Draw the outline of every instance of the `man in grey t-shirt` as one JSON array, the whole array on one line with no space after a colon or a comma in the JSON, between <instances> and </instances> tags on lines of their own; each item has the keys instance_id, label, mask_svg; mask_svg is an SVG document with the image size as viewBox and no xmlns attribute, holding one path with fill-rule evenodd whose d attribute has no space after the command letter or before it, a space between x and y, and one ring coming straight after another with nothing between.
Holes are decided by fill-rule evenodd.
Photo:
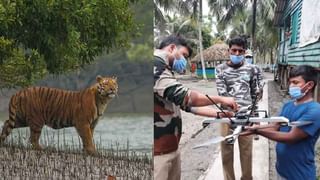
<instances>
[{"instance_id":1,"label":"man in grey t-shirt","mask_svg":"<svg viewBox=\"0 0 320 180\"><path fill-rule=\"evenodd\" d=\"M240 108L252 105L254 99L257 98L257 94L262 85L262 75L261 71L257 66L250 64L246 62L244 56L247 44L246 40L240 37L235 37L229 41L229 48L230 60L216 67L216 75L217 79L216 82L218 94L222 96L234 97ZM240 156L242 175L241 180L252 180L252 136L240 136L238 139L240 152ZM224 175L225 180L234 180L235 178L233 164L233 144L227 144L226 142L222 142L221 145L222 159ZM222 137L232 133L230 128L228 124L222 124L221 133ZM260 96L258 98L262 98Z\"/></svg>"}]
</instances>

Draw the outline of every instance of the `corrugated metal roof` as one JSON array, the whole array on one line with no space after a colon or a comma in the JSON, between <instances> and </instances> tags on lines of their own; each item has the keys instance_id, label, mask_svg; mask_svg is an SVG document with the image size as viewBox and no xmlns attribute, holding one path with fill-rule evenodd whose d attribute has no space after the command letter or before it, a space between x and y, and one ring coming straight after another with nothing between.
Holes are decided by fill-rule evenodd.
<instances>
[{"instance_id":1,"label":"corrugated metal roof","mask_svg":"<svg viewBox=\"0 0 320 180\"><path fill-rule=\"evenodd\" d=\"M286 0L276 0L276 4L277 4L274 17L273 22L274 25L277 26L282 26L284 25L283 16L286 4Z\"/></svg>"}]
</instances>

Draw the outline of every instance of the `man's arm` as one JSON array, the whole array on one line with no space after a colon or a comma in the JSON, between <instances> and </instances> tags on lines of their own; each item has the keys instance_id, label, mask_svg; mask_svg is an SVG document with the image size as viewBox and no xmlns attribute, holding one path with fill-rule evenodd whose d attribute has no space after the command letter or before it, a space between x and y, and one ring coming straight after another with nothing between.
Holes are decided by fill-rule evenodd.
<instances>
[{"instance_id":1,"label":"man's arm","mask_svg":"<svg viewBox=\"0 0 320 180\"><path fill-rule=\"evenodd\" d=\"M263 77L262 72L258 66L254 65L250 65L252 69L251 68L252 74L252 76L250 82L250 93L252 100L260 100L262 98L263 92Z\"/></svg>"},{"instance_id":2,"label":"man's arm","mask_svg":"<svg viewBox=\"0 0 320 180\"><path fill-rule=\"evenodd\" d=\"M263 78L263 74L261 68L259 68L259 67L255 65L254 74L255 78L253 79L256 79L256 85L253 86L255 87L253 92L255 92L255 95L253 96L256 96L258 100L262 99L263 93L263 83L264 85Z\"/></svg>"},{"instance_id":3,"label":"man's arm","mask_svg":"<svg viewBox=\"0 0 320 180\"><path fill-rule=\"evenodd\" d=\"M257 72L257 76L259 87L262 87L263 83L263 77L264 79L262 71L260 67L256 66L257 70L256 68Z\"/></svg>"},{"instance_id":4,"label":"man's arm","mask_svg":"<svg viewBox=\"0 0 320 180\"><path fill-rule=\"evenodd\" d=\"M168 100L177 105L179 105L184 111L187 107L198 106L203 106L212 105L213 103L203 94L196 91L189 90L189 88L187 88L180 83L174 78L168 75L168 77L164 77L156 82L155 86L154 87L154 93L155 93L159 96ZM210 96L213 101L218 104L220 103L228 106L235 110L238 108L236 103L233 98L227 97L214 96Z\"/></svg>"},{"instance_id":5,"label":"man's arm","mask_svg":"<svg viewBox=\"0 0 320 180\"><path fill-rule=\"evenodd\" d=\"M278 131L280 127L280 124L278 123L271 123L267 124L263 124L265 125L258 124L254 124L250 126L246 126L245 129L246 131L243 132L239 134L242 136L246 136L256 134L257 129L262 129L272 131Z\"/></svg>"},{"instance_id":6,"label":"man's arm","mask_svg":"<svg viewBox=\"0 0 320 180\"><path fill-rule=\"evenodd\" d=\"M293 127L290 132L282 132L271 129L257 129L254 131L255 133L263 136L269 139L279 142L291 144L295 143L303 139L308 137L308 134L306 133L302 130L296 127Z\"/></svg>"},{"instance_id":7,"label":"man's arm","mask_svg":"<svg viewBox=\"0 0 320 180\"><path fill-rule=\"evenodd\" d=\"M228 91L227 93L227 88L226 83L224 79L223 72L223 64L218 66L217 65L216 72L216 85L218 93L221 96L229 96Z\"/></svg>"},{"instance_id":8,"label":"man's arm","mask_svg":"<svg viewBox=\"0 0 320 180\"><path fill-rule=\"evenodd\" d=\"M212 105L213 104L205 95L201 93L196 91L190 90L182 85L183 84L176 84L174 85L169 87L164 90L164 94L163 97L176 104L176 105L180 105L183 110L184 110L188 107L196 107ZM238 107L234 99L235 98L230 97L214 96L208 96L217 104L222 104L228 106L234 110L237 111Z\"/></svg>"},{"instance_id":9,"label":"man's arm","mask_svg":"<svg viewBox=\"0 0 320 180\"><path fill-rule=\"evenodd\" d=\"M194 106L198 107L199 106L203 106L212 105L213 103L209 100L207 96L196 91L192 91L191 89L190 94L189 106ZM234 110L235 112L238 108L238 107L234 99L235 98L230 97L214 96L208 96L217 104L222 104L228 106Z\"/></svg>"},{"instance_id":10,"label":"man's arm","mask_svg":"<svg viewBox=\"0 0 320 180\"><path fill-rule=\"evenodd\" d=\"M234 113L233 112L225 111L226 114L222 113L219 112L221 111L218 111L215 109L211 107L205 106L203 107L190 107L189 112L190 112L196 115L211 117L216 117L218 116L218 112L220 117L224 117L228 116L229 117L233 117L234 115Z\"/></svg>"}]
</instances>

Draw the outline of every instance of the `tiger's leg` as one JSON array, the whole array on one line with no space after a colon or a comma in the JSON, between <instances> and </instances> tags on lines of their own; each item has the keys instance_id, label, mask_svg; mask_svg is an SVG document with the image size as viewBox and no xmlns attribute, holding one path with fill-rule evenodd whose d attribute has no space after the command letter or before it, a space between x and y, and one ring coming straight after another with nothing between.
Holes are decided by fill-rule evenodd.
<instances>
[{"instance_id":1,"label":"tiger's leg","mask_svg":"<svg viewBox=\"0 0 320 180\"><path fill-rule=\"evenodd\" d=\"M43 128L38 129L40 128L34 128L30 127L30 141L33 148L37 150L41 150L42 148L39 143L39 139L41 134L41 129Z\"/></svg>"},{"instance_id":2,"label":"tiger's leg","mask_svg":"<svg viewBox=\"0 0 320 180\"><path fill-rule=\"evenodd\" d=\"M39 143L39 139L41 134L42 129L44 125L44 120L38 117L33 116L29 116L31 117L27 119L30 129L30 142L33 148L39 150L43 149L42 148Z\"/></svg>"},{"instance_id":3,"label":"tiger's leg","mask_svg":"<svg viewBox=\"0 0 320 180\"><path fill-rule=\"evenodd\" d=\"M89 124L84 124L86 125L77 125L76 128L77 131L82 140L83 146L85 151L89 154L95 154L96 151L95 146L93 142L93 138L90 126Z\"/></svg>"}]
</instances>

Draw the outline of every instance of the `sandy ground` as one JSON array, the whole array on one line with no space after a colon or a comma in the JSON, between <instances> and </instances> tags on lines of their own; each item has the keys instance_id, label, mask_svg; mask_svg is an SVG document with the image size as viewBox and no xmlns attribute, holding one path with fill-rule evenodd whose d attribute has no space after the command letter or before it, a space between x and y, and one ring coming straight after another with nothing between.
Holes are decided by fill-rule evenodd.
<instances>
[{"instance_id":1,"label":"sandy ground","mask_svg":"<svg viewBox=\"0 0 320 180\"><path fill-rule=\"evenodd\" d=\"M211 126L200 133L194 138L191 137L196 134L202 127L203 117L194 115L189 113L182 112L183 123L182 128L183 133L182 138L180 144L180 148L182 160L182 175L181 179L186 180L195 180L205 172L213 161L219 152L219 145L212 145L207 148L193 149L191 148L198 144L206 141L215 136L219 136L219 126ZM212 95L217 95L215 81L211 80L207 82L196 79L193 79L189 77L184 77L179 81L192 90L196 90L205 94Z\"/></svg>"}]
</instances>

